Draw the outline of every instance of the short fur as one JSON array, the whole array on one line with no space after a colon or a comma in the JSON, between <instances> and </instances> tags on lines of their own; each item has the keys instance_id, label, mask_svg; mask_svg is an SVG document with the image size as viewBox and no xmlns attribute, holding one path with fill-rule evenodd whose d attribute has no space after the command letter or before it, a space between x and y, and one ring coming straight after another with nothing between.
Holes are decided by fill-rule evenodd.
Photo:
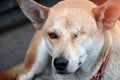
<instances>
[{"instance_id":1,"label":"short fur","mask_svg":"<svg viewBox=\"0 0 120 80\"><path fill-rule=\"evenodd\" d=\"M58 3L52 7L50 8L46 7L35 2L31 0L18 0L19 5L25 15L30 19L34 26L34 27L38 29L35 34L33 38L27 53L27 56L24 63L25 67L24 69L21 73L17 78L17 80L32 80L32 79L35 75L43 72L47 67L49 63L50 62L51 62L53 74L54 76L54 80L90 80L93 76L99 69L105 56L103 55L106 55L108 50L110 49L111 55L110 53L110 58L107 65L105 69L105 73L102 79L103 80L119 80L120 74L120 21L119 23L118 19L120 16L120 0L109 0L105 3L99 6L95 5L95 4L88 0L65 0ZM68 74L58 74L58 71L53 64L55 58L57 57L61 57L61 56L66 58L69 62L65 73L70 73ZM54 33L57 35L57 39L52 39L49 34L50 33ZM1 73L5 75L7 74L3 73ZM1 75L0 78L1 80Z\"/></svg>"}]
</instances>

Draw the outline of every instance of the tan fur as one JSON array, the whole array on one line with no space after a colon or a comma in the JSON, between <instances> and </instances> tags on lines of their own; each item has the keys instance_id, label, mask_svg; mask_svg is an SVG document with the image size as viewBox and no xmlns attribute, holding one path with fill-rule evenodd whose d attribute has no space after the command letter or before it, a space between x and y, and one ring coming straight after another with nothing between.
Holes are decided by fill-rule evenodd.
<instances>
[{"instance_id":1,"label":"tan fur","mask_svg":"<svg viewBox=\"0 0 120 80\"><path fill-rule=\"evenodd\" d=\"M22 72L24 68L24 64L22 63L4 72L0 73L0 80L15 80L18 75Z\"/></svg>"},{"instance_id":2,"label":"tan fur","mask_svg":"<svg viewBox=\"0 0 120 80\"><path fill-rule=\"evenodd\" d=\"M40 36L41 32L42 31L36 31L36 33L33 38L32 40L32 44L31 42L29 49L27 53L28 53L27 57L25 61L26 66L24 66L28 69L30 69L34 63L36 56L36 49L38 45L39 41L42 36L41 34Z\"/></svg>"}]
</instances>

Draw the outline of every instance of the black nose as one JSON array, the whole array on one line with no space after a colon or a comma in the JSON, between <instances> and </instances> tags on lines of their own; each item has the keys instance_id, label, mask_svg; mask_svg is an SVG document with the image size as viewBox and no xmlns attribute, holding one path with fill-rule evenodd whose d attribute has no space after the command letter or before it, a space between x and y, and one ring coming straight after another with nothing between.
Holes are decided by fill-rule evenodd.
<instances>
[{"instance_id":1,"label":"black nose","mask_svg":"<svg viewBox=\"0 0 120 80\"><path fill-rule=\"evenodd\" d=\"M55 68L57 68L55 69L60 71L61 70L65 70L68 64L68 60L66 58L62 57L59 57L55 58L53 63Z\"/></svg>"}]
</instances>

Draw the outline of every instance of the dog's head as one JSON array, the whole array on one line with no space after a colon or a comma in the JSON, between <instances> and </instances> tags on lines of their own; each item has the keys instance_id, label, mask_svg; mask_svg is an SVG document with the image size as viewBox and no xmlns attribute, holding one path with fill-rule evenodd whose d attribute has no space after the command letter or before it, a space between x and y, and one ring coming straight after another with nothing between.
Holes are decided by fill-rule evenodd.
<instances>
[{"instance_id":1,"label":"dog's head","mask_svg":"<svg viewBox=\"0 0 120 80\"><path fill-rule=\"evenodd\" d=\"M120 1L118 0L111 0L102 5L98 7L94 4L91 2L87 0L68 0L62 1L58 3L54 6L50 8L43 6L31 0L19 0L19 4L21 8L24 13L31 21L36 28L42 30L45 40L46 44L48 48L49 52L53 59L52 58L52 63L54 70L58 73L72 73L74 72L80 67L84 69L88 69L86 68L89 67L90 62L92 65L92 62L99 54L104 44L104 32L107 30L111 29L114 25L115 22L119 16L120 12Z\"/></svg>"}]
</instances>

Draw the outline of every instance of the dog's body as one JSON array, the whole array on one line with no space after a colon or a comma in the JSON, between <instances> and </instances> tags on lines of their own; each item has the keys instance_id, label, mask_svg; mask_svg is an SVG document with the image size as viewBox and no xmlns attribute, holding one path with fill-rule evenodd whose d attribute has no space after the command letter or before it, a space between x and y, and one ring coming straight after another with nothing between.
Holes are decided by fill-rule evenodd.
<instances>
[{"instance_id":1,"label":"dog's body","mask_svg":"<svg viewBox=\"0 0 120 80\"><path fill-rule=\"evenodd\" d=\"M25 68L22 73L21 73L17 79L20 80L32 80L33 76L37 74L41 73L46 69L48 64L51 62L53 70L54 80L89 80L97 73L101 66L103 62L103 60L106 56L108 50L110 50L110 57L105 69L105 73L103 77L102 76L102 80L119 80L120 72L120 22L116 20L120 17L120 1L118 0L112 0L98 7L94 4L91 2L87 0L69 0L61 1L51 8L48 8L38 4L33 1L25 0L19 0L19 4L24 13L32 22L34 26L41 30L37 30L34 37L28 50L26 59L25 60ZM111 43L112 40L112 45ZM52 56L52 61L51 59Z\"/></svg>"}]
</instances>

